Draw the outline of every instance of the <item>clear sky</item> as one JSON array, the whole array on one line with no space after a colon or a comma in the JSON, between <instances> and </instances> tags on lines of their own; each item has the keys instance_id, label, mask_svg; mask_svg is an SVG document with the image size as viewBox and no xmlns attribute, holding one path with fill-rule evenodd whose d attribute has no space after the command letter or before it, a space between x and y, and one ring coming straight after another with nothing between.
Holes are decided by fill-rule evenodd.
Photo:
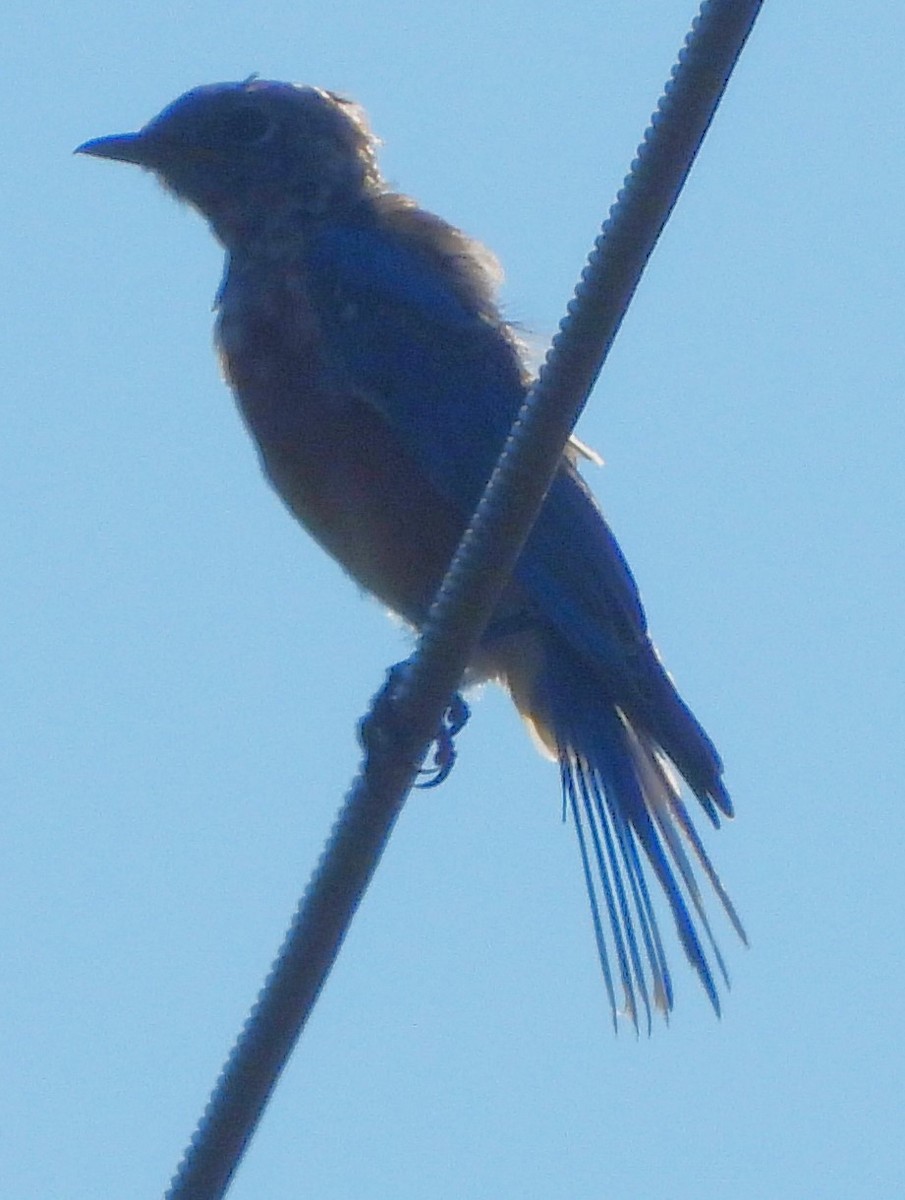
<instances>
[{"instance_id":1,"label":"clear sky","mask_svg":"<svg viewBox=\"0 0 905 1200\"><path fill-rule=\"evenodd\" d=\"M801 5L768 1L683 197L650 266L579 431L607 460L588 472L638 577L656 639L681 688L719 745L739 816L707 844L750 930L748 952L717 924L734 983L718 1021L677 951L675 1017L648 1039L611 1031L571 830L560 824L557 772L537 756L502 694L479 697L450 782L409 802L317 1009L232 1189L233 1198L623 1200L853 1199L904 1195L903 888L905 309L901 85L905 16L901 2ZM259 74L325 85L360 99L382 139L389 179L493 247L506 266L505 308L544 349L694 13L689 0L595 3L220 3L47 6L13 0L4 20L2 245L7 301L0 330L4 384L2 658L0 937L0 1192L13 1198L156 1197L163 1191L277 946L358 762L354 726L387 665L408 653L406 636L300 533L265 486L209 346L221 254L202 223L135 169L70 156L85 138L135 128L192 85Z\"/></svg>"}]
</instances>

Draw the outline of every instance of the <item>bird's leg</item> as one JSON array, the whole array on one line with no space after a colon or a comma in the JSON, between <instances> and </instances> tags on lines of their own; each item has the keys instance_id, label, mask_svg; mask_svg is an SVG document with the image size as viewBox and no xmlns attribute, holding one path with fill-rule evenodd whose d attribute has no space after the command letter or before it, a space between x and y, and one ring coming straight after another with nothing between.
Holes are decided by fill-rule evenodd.
<instances>
[{"instance_id":1,"label":"bird's leg","mask_svg":"<svg viewBox=\"0 0 905 1200\"><path fill-rule=\"evenodd\" d=\"M407 660L390 667L385 684L374 700L371 711L359 723L359 740L370 762L373 756L392 752L392 747L404 738L404 731L399 728L399 716L395 701L400 680L408 665ZM456 761L455 737L464 728L470 714L468 705L457 692L445 712L436 736L431 768L422 768L418 773L431 777L415 785L422 788L439 786L449 775Z\"/></svg>"},{"instance_id":2,"label":"bird's leg","mask_svg":"<svg viewBox=\"0 0 905 1200\"><path fill-rule=\"evenodd\" d=\"M443 716L434 744L436 748L433 755L433 762L431 768L421 768L419 774L433 776L415 785L420 788L435 787L444 782L452 770L457 756L454 740L455 736L463 729L470 716L470 707L458 691L453 697Z\"/></svg>"}]
</instances>

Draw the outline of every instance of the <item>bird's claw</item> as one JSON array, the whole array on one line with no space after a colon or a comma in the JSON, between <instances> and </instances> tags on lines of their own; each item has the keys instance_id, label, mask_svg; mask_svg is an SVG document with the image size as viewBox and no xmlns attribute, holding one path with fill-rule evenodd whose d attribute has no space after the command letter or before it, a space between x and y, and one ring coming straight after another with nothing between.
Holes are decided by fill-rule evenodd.
<instances>
[{"instance_id":1,"label":"bird's claw","mask_svg":"<svg viewBox=\"0 0 905 1200\"><path fill-rule=\"evenodd\" d=\"M394 704L394 698L401 674L408 664L404 662L395 665L389 671L385 685L374 701L372 712L359 723L359 740L370 760L376 754L391 752L390 747L394 740L393 731L399 720ZM421 768L417 774L430 777L414 785L420 788L433 788L444 782L451 772L457 758L454 739L469 720L470 710L463 698L456 692L445 712L435 739L431 766Z\"/></svg>"},{"instance_id":2,"label":"bird's claw","mask_svg":"<svg viewBox=\"0 0 905 1200\"><path fill-rule=\"evenodd\" d=\"M470 716L469 707L460 694L456 693L445 712L434 744L436 748L433 755L432 767L420 769L419 774L431 777L414 785L422 789L437 787L447 779L453 768L457 755L454 740L456 736L464 727Z\"/></svg>"}]
</instances>

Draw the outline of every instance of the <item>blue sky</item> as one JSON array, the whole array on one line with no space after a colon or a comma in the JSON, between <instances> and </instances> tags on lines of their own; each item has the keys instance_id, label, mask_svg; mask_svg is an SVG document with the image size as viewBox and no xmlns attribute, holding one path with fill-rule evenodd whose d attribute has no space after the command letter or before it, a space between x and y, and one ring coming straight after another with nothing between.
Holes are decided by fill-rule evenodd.
<instances>
[{"instance_id":1,"label":"blue sky","mask_svg":"<svg viewBox=\"0 0 905 1200\"><path fill-rule=\"evenodd\" d=\"M230 1196L557 1200L889 1197L903 1192L903 870L905 375L901 78L905 11L893 2L808 6L768 3L579 429L608 464L588 473L640 581L652 628L670 668L721 749L739 817L707 843L751 933L749 952L718 926L734 983L718 1022L677 954L675 1017L649 1039L611 1033L571 828L560 826L557 773L536 755L505 697L489 689L477 702L450 782L411 801ZM506 266L505 309L545 347L694 13L680 0L598 4L239 3L38 8L13 0L1 87L5 119L3 257L9 298L0 335L5 385L3 663L0 1057L3 1190L27 1197L155 1196L162 1192L277 946L358 761L353 727L388 665L408 652L405 635L295 528L264 484L209 347L220 252L202 224L135 170L70 156L84 138L137 127L188 86L258 72L346 91L369 110L389 179L490 245Z\"/></svg>"}]
</instances>

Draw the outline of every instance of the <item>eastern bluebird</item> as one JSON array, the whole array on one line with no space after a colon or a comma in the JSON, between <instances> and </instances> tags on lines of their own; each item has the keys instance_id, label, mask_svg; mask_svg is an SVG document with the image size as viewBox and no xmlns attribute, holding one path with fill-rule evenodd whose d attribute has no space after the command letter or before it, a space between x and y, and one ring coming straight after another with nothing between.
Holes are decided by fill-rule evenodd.
<instances>
[{"instance_id":1,"label":"eastern bluebird","mask_svg":"<svg viewBox=\"0 0 905 1200\"><path fill-rule=\"evenodd\" d=\"M387 187L377 168L374 139L358 106L326 90L254 79L206 86L185 93L139 132L93 140L78 148L86 154L138 164L202 213L226 251L226 270L217 298L216 340L223 366L270 482L295 517L354 579L417 629L421 624L531 381L518 340L496 306L496 265L488 253L455 228ZM620 549L577 469L577 442L567 451L505 594L470 667L469 680L495 680L507 689L542 749L559 762L564 798L574 818L610 1005L637 1023L639 1007L670 1012L674 994L647 879L650 868L664 892L681 943L717 1012L720 1006L711 963L727 975L707 920L691 861L695 859L742 939L744 931L690 820L678 786L682 776L714 825L733 812L716 749L674 688L651 642L635 582Z\"/></svg>"}]
</instances>

